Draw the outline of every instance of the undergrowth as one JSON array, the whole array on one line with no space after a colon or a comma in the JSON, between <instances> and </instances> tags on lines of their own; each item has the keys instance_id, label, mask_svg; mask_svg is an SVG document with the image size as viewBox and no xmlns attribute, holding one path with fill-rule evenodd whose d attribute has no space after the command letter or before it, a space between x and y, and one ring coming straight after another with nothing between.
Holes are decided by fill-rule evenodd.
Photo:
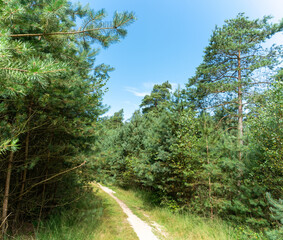
<instances>
[{"instance_id":1,"label":"undergrowth","mask_svg":"<svg viewBox=\"0 0 283 240\"><path fill-rule=\"evenodd\" d=\"M50 218L40 223L39 230L32 234L28 235L20 235L15 239L20 240L30 240L34 239L39 240L116 240L133 240L137 239L135 234L127 222L126 217L121 208L117 205L115 201L110 198L103 192L95 186L91 186L91 191L87 191L85 195L77 202L64 209L53 213ZM37 229L36 224L34 224L34 229Z\"/></svg>"}]
</instances>

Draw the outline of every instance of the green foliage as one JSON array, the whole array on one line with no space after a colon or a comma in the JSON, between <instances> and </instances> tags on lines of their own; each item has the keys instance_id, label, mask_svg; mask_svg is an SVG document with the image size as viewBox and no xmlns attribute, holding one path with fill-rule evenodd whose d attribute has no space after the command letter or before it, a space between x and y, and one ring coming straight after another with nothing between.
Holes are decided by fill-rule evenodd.
<instances>
[{"instance_id":1,"label":"green foliage","mask_svg":"<svg viewBox=\"0 0 283 240\"><path fill-rule=\"evenodd\" d=\"M256 233L252 229L265 229L272 226L267 203L264 200L265 192L269 191L276 197L282 196L282 130L282 70L272 77L279 65L281 46L264 49L261 44L281 29L278 24L268 24L270 17L252 20L240 13L235 19L227 20L221 28L217 26L205 51L204 61L197 69L195 77L190 79L186 89L178 89L172 94L169 82L154 86L152 92L143 99L139 111L135 112L129 121L122 123L121 112L115 113L113 117L101 120L101 136L97 148L99 154L95 157L96 163L95 174L97 180L106 181L128 188L139 188L151 192L154 196L154 202L175 211L186 211L212 218L220 217L239 225L248 225L248 228L239 230L237 238L265 239L262 233ZM257 89L258 81L253 81L257 77L275 83L268 88Z\"/></svg>"},{"instance_id":2,"label":"green foliage","mask_svg":"<svg viewBox=\"0 0 283 240\"><path fill-rule=\"evenodd\" d=\"M267 181L266 177L262 178L257 169L259 167L251 154L253 146L260 146L260 142L252 144L253 140L260 141L258 137L251 134L247 135L248 147L243 148L247 160L239 162L237 156L237 140L234 127L229 128L235 121L219 109L213 116L203 111L200 115L188 107L184 99L175 102L175 92L166 103L166 108L159 108L142 114L136 111L131 120L123 124L120 120L118 125L112 120L119 119L120 113L115 113L113 117L103 121L104 133L101 141L103 150L98 157L97 179L105 179L105 175L113 182L124 187L139 187L147 189L153 192L161 205L166 206L174 211L186 210L211 217L218 216L239 223L244 223L255 228L261 228L269 226L269 219L266 203L262 200L266 189L272 189L272 185L262 184L262 181ZM273 179L274 186L280 179L280 174L278 171ZM239 179L239 169L243 175ZM278 183L277 188L278 192L281 187Z\"/></svg>"},{"instance_id":3,"label":"green foliage","mask_svg":"<svg viewBox=\"0 0 283 240\"><path fill-rule=\"evenodd\" d=\"M164 106L165 103L169 100L170 96L170 89L172 89L172 88L171 84L167 81L160 85L157 85L159 84L154 85L153 89L150 95L146 95L142 101L141 105L139 106L142 108L142 112L145 113L149 112L153 110L158 111L157 109Z\"/></svg>"},{"instance_id":4,"label":"green foliage","mask_svg":"<svg viewBox=\"0 0 283 240\"><path fill-rule=\"evenodd\" d=\"M257 104L249 115L247 125L249 132L249 146L250 162L247 163L252 170L253 174L251 178L266 189L271 192L275 197L279 198L282 194L282 188L281 183L283 178L282 151L282 92L282 81L279 81L274 84L272 88L264 94L264 101Z\"/></svg>"},{"instance_id":5,"label":"green foliage","mask_svg":"<svg viewBox=\"0 0 283 240\"><path fill-rule=\"evenodd\" d=\"M272 198L270 194L271 193L266 193L266 195L268 202L273 206L269 209L275 214L271 217L275 220L281 221L280 222L282 225L283 223L283 200L281 199L280 198L278 202L277 202L273 199Z\"/></svg>"},{"instance_id":6,"label":"green foliage","mask_svg":"<svg viewBox=\"0 0 283 240\"><path fill-rule=\"evenodd\" d=\"M211 37L208 47L206 47L203 62L197 69L195 76L189 80L188 87L191 94L191 99L199 106L216 106L221 104L228 105L235 105L240 104L237 99L239 91L245 95L250 88L255 88L261 82L256 80L256 70L265 67L272 68L278 64L278 57L280 53L281 47L275 45L269 49L264 49L261 44L268 38L270 38L275 32L280 30L277 24L271 24L267 22L272 18L268 16L261 19L251 20L242 13L233 19L226 20L224 25L221 27L216 26ZM192 85L196 88L191 88Z\"/></svg>"},{"instance_id":7,"label":"green foliage","mask_svg":"<svg viewBox=\"0 0 283 240\"><path fill-rule=\"evenodd\" d=\"M276 230L269 231L266 233L269 239L272 240L282 239L283 235L283 200L281 199L280 199L277 201L276 201L271 197L270 193L266 193L266 196L269 203L272 207L270 207L271 212L273 213L272 218L272 219L276 220L280 222L280 226L279 229L274 229Z\"/></svg>"},{"instance_id":8,"label":"green foliage","mask_svg":"<svg viewBox=\"0 0 283 240\"><path fill-rule=\"evenodd\" d=\"M107 47L116 42L126 35L126 27L135 20L134 14L126 12L114 14L112 22L107 25L105 21L106 14L104 10L96 11L80 5L72 5L66 0L49 0L35 1L5 0L0 2L0 151L0 183L3 189L10 187L14 192L9 196L8 217L9 225L15 229L24 222L39 220L47 216L55 206L63 206L75 200L81 192L83 185L93 179L91 172L93 165L88 156L94 153L93 148L98 132L97 125L98 119L106 110L102 103L105 86L112 68L104 64L97 65L94 59L99 49L93 49L93 43L97 43L101 46ZM8 170L9 154L10 150L14 152L12 166L12 172L9 186L5 186ZM0 191L0 200L4 198L4 191ZM81 22L81 26L76 25Z\"/></svg>"}]
</instances>

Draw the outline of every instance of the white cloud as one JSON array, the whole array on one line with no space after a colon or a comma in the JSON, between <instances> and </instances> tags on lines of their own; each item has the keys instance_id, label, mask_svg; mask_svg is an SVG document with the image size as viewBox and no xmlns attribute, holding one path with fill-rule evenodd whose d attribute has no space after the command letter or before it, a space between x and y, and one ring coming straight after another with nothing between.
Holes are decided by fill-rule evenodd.
<instances>
[{"instance_id":1,"label":"white cloud","mask_svg":"<svg viewBox=\"0 0 283 240\"><path fill-rule=\"evenodd\" d=\"M131 87L125 87L125 90L129 92L134 94L135 96L140 97L146 97L144 96L151 94L148 92L142 92L138 91L138 89Z\"/></svg>"}]
</instances>

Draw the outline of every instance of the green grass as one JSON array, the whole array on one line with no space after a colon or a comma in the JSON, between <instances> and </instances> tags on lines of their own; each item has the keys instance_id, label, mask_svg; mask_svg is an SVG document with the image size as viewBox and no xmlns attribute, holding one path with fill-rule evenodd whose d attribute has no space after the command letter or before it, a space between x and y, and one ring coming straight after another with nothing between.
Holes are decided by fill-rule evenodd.
<instances>
[{"instance_id":1,"label":"green grass","mask_svg":"<svg viewBox=\"0 0 283 240\"><path fill-rule=\"evenodd\" d=\"M33 239L40 240L137 240L137 237L127 220L127 217L117 203L95 185L92 185L94 191L88 194L68 210L53 215L49 220L42 222L41 227L38 233L28 236L20 236L16 239L20 240L24 239L29 240Z\"/></svg>"},{"instance_id":2,"label":"green grass","mask_svg":"<svg viewBox=\"0 0 283 240\"><path fill-rule=\"evenodd\" d=\"M59 214L55 214L48 220L42 223L41 227L38 233L28 236L19 236L16 240L30 240L34 239L41 240L137 240L138 238L129 224L126 216L118 204L110 196L99 189L97 185L92 184L93 192L88 194L68 210L63 211ZM115 195L121 200L139 217L150 224L154 221L162 226L162 230L165 236L157 231L155 232L160 239L177 240L265 240L262 234L254 232L248 228L241 226L233 227L224 221L217 219L212 220L187 213L174 213L167 208L152 204L153 197L150 193L137 190L126 190L112 186L109 187L117 192Z\"/></svg>"},{"instance_id":3,"label":"green grass","mask_svg":"<svg viewBox=\"0 0 283 240\"><path fill-rule=\"evenodd\" d=\"M102 221L99 227L97 228L95 236L96 237L92 239L103 240L138 240L137 236L129 224L127 220L127 216L126 215L116 201L109 196L109 195L105 193L94 184L93 185L94 189L99 191L97 195L101 197L104 201L104 207L105 211L101 219Z\"/></svg>"},{"instance_id":4,"label":"green grass","mask_svg":"<svg viewBox=\"0 0 283 240\"><path fill-rule=\"evenodd\" d=\"M253 240L260 239L264 240L263 234L254 232L248 228L242 226L234 227L224 221L217 219L212 220L187 213L175 213L164 207L155 206L150 203L152 197L149 193L136 190L126 190L116 187L110 186L116 192L116 196L128 205L134 213L144 220L150 222L150 219L156 222L160 225L164 227L163 231L167 233L167 237L158 236L162 239L177 240Z\"/></svg>"}]
</instances>

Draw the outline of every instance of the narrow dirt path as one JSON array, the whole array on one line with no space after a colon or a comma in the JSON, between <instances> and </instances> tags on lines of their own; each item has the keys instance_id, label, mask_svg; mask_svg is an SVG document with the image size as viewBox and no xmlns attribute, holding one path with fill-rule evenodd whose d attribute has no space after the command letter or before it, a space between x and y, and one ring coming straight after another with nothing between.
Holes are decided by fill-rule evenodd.
<instances>
[{"instance_id":1,"label":"narrow dirt path","mask_svg":"<svg viewBox=\"0 0 283 240\"><path fill-rule=\"evenodd\" d=\"M128 219L127 219L137 235L140 240L158 240L158 238L153 234L152 229L147 223L143 221L135 215L132 212L125 204L125 203L118 199L113 193L116 193L110 189L99 184L98 184L101 189L108 194L114 199L116 200L116 201L120 206L126 214L128 217Z\"/></svg>"}]
</instances>

